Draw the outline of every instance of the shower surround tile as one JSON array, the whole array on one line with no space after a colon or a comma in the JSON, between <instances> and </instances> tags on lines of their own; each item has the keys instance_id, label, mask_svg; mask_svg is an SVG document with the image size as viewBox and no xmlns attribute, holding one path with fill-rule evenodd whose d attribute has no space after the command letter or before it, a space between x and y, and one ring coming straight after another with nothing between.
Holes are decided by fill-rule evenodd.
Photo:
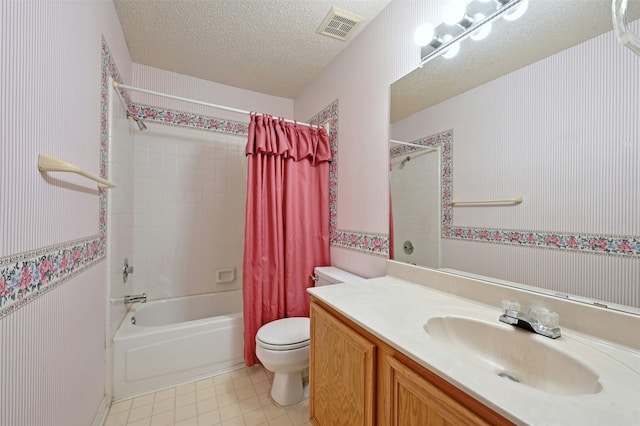
<instances>
[{"instance_id":1,"label":"shower surround tile","mask_svg":"<svg viewBox=\"0 0 640 426\"><path fill-rule=\"evenodd\" d=\"M246 162L244 156L245 136L163 125L148 120L148 130L134 134L135 151L134 206L134 252L137 264L136 272L140 272L135 291L146 291L150 299L192 295L240 288L242 281L246 175ZM216 269L235 268L235 279L230 283L216 283Z\"/></svg>"}]
</instances>

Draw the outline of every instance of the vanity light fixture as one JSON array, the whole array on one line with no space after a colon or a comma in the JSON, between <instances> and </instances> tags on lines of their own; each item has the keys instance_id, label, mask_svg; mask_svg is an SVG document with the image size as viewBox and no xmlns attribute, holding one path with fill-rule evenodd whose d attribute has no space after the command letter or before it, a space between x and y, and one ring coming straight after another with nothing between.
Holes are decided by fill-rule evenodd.
<instances>
[{"instance_id":1,"label":"vanity light fixture","mask_svg":"<svg viewBox=\"0 0 640 426\"><path fill-rule=\"evenodd\" d=\"M503 18L508 21L514 21L518 19L523 16L526 11L528 7L529 0L524 0L516 7L515 7L503 15Z\"/></svg>"},{"instance_id":2,"label":"vanity light fixture","mask_svg":"<svg viewBox=\"0 0 640 426\"><path fill-rule=\"evenodd\" d=\"M466 0L450 0L447 4L444 11L444 17L443 22L448 25L458 25L463 28L467 28L473 24L473 19L466 12Z\"/></svg>"},{"instance_id":3,"label":"vanity light fixture","mask_svg":"<svg viewBox=\"0 0 640 426\"><path fill-rule=\"evenodd\" d=\"M442 57L449 59L453 58L454 57L459 53L460 49L460 42L455 42L457 43L450 44L449 47L442 51ZM446 43L450 41L453 37L453 36L452 36L448 34L444 35L442 39L444 43Z\"/></svg>"},{"instance_id":4,"label":"vanity light fixture","mask_svg":"<svg viewBox=\"0 0 640 426\"><path fill-rule=\"evenodd\" d=\"M491 31L492 27L492 23L488 22L480 28L476 30L470 34L470 38L476 41L482 40L488 36ZM476 13L473 17L474 21L480 21L484 19L485 15L481 13Z\"/></svg>"},{"instance_id":5,"label":"vanity light fixture","mask_svg":"<svg viewBox=\"0 0 640 426\"><path fill-rule=\"evenodd\" d=\"M414 33L414 40L421 48L421 61L419 67L438 56L449 58L456 56L460 49L460 42L468 37L474 40L481 40L487 37L491 31L492 23L495 19L501 16L510 21L520 18L526 11L529 0L451 0L445 8L443 23L436 27L429 23L419 26Z\"/></svg>"},{"instance_id":6,"label":"vanity light fixture","mask_svg":"<svg viewBox=\"0 0 640 426\"><path fill-rule=\"evenodd\" d=\"M422 46L431 45L435 50L443 41L435 36L435 29L432 24L426 23L419 26L414 33L414 41L417 45Z\"/></svg>"}]
</instances>

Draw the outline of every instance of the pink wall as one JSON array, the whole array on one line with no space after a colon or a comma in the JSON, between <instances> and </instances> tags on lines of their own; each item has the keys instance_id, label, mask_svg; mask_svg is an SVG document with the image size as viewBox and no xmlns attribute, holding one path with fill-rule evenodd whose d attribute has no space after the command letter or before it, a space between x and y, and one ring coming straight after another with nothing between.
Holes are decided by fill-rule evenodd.
<instances>
[{"instance_id":1,"label":"pink wall","mask_svg":"<svg viewBox=\"0 0 640 426\"><path fill-rule=\"evenodd\" d=\"M388 174L382 171L388 170L389 155L388 150L390 84L415 68L418 63L419 49L413 42L413 31L426 17L437 13L439 5L433 2L392 1L295 100L295 118L304 121L335 100L339 100L339 118L338 129L339 149L337 204L337 225L338 229L369 233L388 234ZM368 277L383 275L386 269L384 257L369 255L361 251L332 247L332 264Z\"/></svg>"},{"instance_id":2,"label":"pink wall","mask_svg":"<svg viewBox=\"0 0 640 426\"><path fill-rule=\"evenodd\" d=\"M0 269L7 274L13 261L6 260L19 253L29 252L36 258L47 256L77 240L91 238L99 234L99 197L94 184L74 175L53 173L47 177L39 173L36 167L38 153L42 152L81 166L94 174L99 174L100 155L101 61L102 36L106 40L124 78L130 79L132 65L112 1L79 2L50 1L46 2L3 2L0 12L0 94L0 141ZM4 310L0 322L0 368L3 378L0 384L0 425L89 425L100 410L104 410L105 317L107 283L105 262L101 262L104 252L91 249L84 253L95 258L77 271L67 270L59 283L49 283L50 292L29 288L17 310ZM29 259L18 255L21 264L28 268ZM39 271L31 269L35 280ZM3 299L3 307L11 302Z\"/></svg>"},{"instance_id":3,"label":"pink wall","mask_svg":"<svg viewBox=\"0 0 640 426\"><path fill-rule=\"evenodd\" d=\"M440 16L440 2L412 2L396 0L392 2L362 32L295 100L295 118L302 120L313 115L315 111L337 99L339 103L339 146L337 228L368 233L388 233L387 176L383 171L388 169L389 101L389 85L418 66L419 50L412 41L414 29L429 16ZM582 281L588 276L600 277L592 286L592 296L634 304L638 303L638 291L628 289L638 279L628 274L637 260L623 260L613 257L577 255L587 259L581 265L590 264L589 268L576 267L563 274L554 273L554 268L549 268L541 277L547 282L554 281L569 293L584 285ZM502 182L514 184L524 179L514 167L495 169L492 176L476 173L483 162L473 160L485 157L487 151L477 143L475 148L468 146L463 158L455 151L455 181L482 183L497 178ZM384 259L355 250L332 247L332 261L335 265L367 276L384 274ZM431 121L437 125L416 134L396 136L402 140L413 140L453 128L452 121L461 114L456 108L443 105L440 114ZM619 231L632 235L638 235L638 221L625 215L635 210L627 208L623 221L609 221L606 231L597 231L603 227L582 226L581 232L614 232L612 224L617 223ZM505 262L505 250L513 252L512 248L492 244L487 258L477 257L478 262L494 258L494 264L512 263L517 266L526 261L527 253L517 263L512 261L513 255ZM553 264L561 265L577 254L537 249L538 257L548 259ZM469 246L478 247L478 243L451 242L447 240L445 250L452 259L470 258L457 251L465 249L468 254ZM568 152L581 152L587 162L617 155L595 144L590 149ZM474 128L457 123L454 129L454 151L458 137L463 131L468 136L474 134ZM586 174L584 188L599 184L595 174ZM520 273L509 275L520 283L530 269L521 269ZM590 208L583 203L582 210L596 213L611 203ZM621 286L608 284L614 271L618 271ZM554 181L544 174L533 180L543 180L548 187ZM627 87L634 91L635 100L637 104L637 83ZM588 66L595 69L594 65L576 62L575 67ZM542 208L555 208L564 204L559 203ZM468 224L477 224L477 218L468 220ZM597 83L592 81L584 84L598 87ZM473 211L465 211L461 215L472 215ZM629 52L631 62L637 59ZM607 64L609 59L602 59L601 64ZM623 140L625 136L621 133L617 139ZM466 161L461 168L459 160ZM466 175L465 169L474 171ZM623 188L627 194L631 187ZM570 275L576 278L567 281ZM611 131L608 136L616 137ZM620 271L621 264L627 265Z\"/></svg>"},{"instance_id":4,"label":"pink wall","mask_svg":"<svg viewBox=\"0 0 640 426\"><path fill-rule=\"evenodd\" d=\"M388 234L387 174L382 172L388 169L389 102L389 85L418 66L419 50L412 41L414 29L430 16L440 16L441 2L413 2L396 0L391 2L362 32L295 100L295 118L302 120L313 115L315 111L337 99L339 103L339 152L337 202L337 227L341 229L372 233ZM635 305L640 303L637 291L629 288L637 279L637 264L633 274L629 275L637 260L602 256L578 255L585 260L562 273L550 266L541 276L541 281L558 283L560 290L574 293L583 291L586 277L599 277L589 287L591 296ZM523 265L531 251L550 264L561 265L576 257L576 253L529 249L515 262L513 247L446 240L444 249L451 259L468 259L474 256L460 254L481 246L487 248L487 257L474 257L481 263ZM512 167L497 169L492 177L478 172L478 167L485 163L473 159L485 158L484 148L477 143L475 148L467 146L466 156L455 152L455 181L487 183L498 176L501 182L516 184L518 171ZM369 255L361 251L332 247L332 264L367 276L382 275L385 270L383 258ZM400 140L413 140L454 128L454 151L459 136L473 134L474 130L467 125L452 124L460 112L453 106L443 104L431 127L412 134L393 135ZM582 232L622 232L626 235L638 235L638 221L626 214L635 210L627 208L624 221L610 220L605 227L592 227L587 223L580 223ZM587 162L617 155L595 144L591 148L572 152L582 152ZM530 269L514 267L509 277L518 282L524 281ZM596 174L586 174L583 189L600 184ZM582 211L604 212L611 203L600 204L598 208L585 206L583 201ZM477 225L479 217L469 218L473 211L460 212L470 225ZM553 179L543 174L541 178L547 186L553 185ZM638 84L631 84L636 104ZM616 285L609 284L613 275L619 277ZM543 206L552 209L565 204L560 203ZM627 194L632 187L625 186L622 190ZM594 66L577 62L576 66ZM471 192L469 185L461 191ZM591 215L581 216L589 222ZM565 230L573 224L563 223ZM631 62L637 59L629 52ZM609 59L602 59L601 64L607 64ZM617 138L623 141L624 133ZM479 267L478 272L488 272ZM613 223L620 225L614 230Z\"/></svg>"}]
</instances>

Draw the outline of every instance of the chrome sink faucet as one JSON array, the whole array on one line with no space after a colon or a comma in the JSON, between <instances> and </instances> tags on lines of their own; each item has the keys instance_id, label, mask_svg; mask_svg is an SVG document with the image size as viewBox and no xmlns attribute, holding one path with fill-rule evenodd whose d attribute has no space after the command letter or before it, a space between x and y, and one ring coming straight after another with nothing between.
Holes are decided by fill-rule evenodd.
<instances>
[{"instance_id":1,"label":"chrome sink faucet","mask_svg":"<svg viewBox=\"0 0 640 426\"><path fill-rule=\"evenodd\" d=\"M144 294L136 295L125 295L124 298L124 303L127 304L138 303L136 302L145 303L146 301L146 293L142 293Z\"/></svg>"},{"instance_id":2,"label":"chrome sink faucet","mask_svg":"<svg viewBox=\"0 0 640 426\"><path fill-rule=\"evenodd\" d=\"M532 310L527 308L521 312L519 302L507 300L502 300L502 308L504 312L499 318L500 321L547 337L555 339L561 336L561 331L558 326L559 322L559 315L555 312L544 309Z\"/></svg>"}]
</instances>

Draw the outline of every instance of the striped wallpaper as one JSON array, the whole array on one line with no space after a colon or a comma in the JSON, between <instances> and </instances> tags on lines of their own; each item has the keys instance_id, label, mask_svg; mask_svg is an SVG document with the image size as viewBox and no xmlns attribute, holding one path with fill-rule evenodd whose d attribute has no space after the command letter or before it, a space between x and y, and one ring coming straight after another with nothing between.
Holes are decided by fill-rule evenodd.
<instances>
[{"instance_id":1,"label":"striped wallpaper","mask_svg":"<svg viewBox=\"0 0 640 426\"><path fill-rule=\"evenodd\" d=\"M94 183L72 174L40 173L37 168L37 155L42 152L77 165L96 175L104 174L104 145L101 140L101 84L103 69L101 61L103 39L109 39L126 70L131 65L113 4L109 2L2 2L0 9L0 159L0 372L0 424L15 426L88 426L105 411L105 326L106 310L105 215L106 207L105 192L97 190Z\"/></svg>"}]
</instances>

